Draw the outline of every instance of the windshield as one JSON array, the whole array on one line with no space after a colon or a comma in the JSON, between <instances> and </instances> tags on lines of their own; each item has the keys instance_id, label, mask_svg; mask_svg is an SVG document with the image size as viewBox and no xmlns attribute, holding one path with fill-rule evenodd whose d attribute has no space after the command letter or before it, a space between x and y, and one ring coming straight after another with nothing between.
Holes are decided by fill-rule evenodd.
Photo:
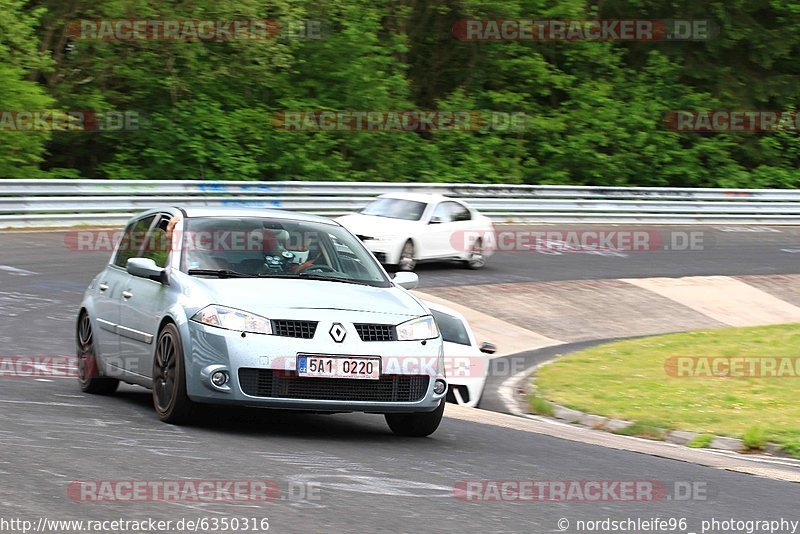
<instances>
[{"instance_id":1,"label":"windshield","mask_svg":"<svg viewBox=\"0 0 800 534\"><path fill-rule=\"evenodd\" d=\"M183 239L182 271L195 275L211 276L216 275L233 276L320 279L385 287L392 285L380 267L360 242L341 227L326 223L254 217L205 217L187 219Z\"/></svg>"},{"instance_id":2,"label":"windshield","mask_svg":"<svg viewBox=\"0 0 800 534\"><path fill-rule=\"evenodd\" d=\"M362 214L375 216L414 221L420 220L424 212L427 205L426 203L401 199L387 198L378 198L367 205L361 212Z\"/></svg>"},{"instance_id":3,"label":"windshield","mask_svg":"<svg viewBox=\"0 0 800 534\"><path fill-rule=\"evenodd\" d=\"M434 310L430 310L443 337L443 341L453 343L470 346L471 345L469 335L463 322L457 317Z\"/></svg>"}]
</instances>

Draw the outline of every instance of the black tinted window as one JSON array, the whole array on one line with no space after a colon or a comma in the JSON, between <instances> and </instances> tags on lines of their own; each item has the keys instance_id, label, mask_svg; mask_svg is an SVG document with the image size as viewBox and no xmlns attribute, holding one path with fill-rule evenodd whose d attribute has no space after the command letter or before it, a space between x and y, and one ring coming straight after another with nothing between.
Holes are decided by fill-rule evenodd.
<instances>
[{"instance_id":1,"label":"black tinted window","mask_svg":"<svg viewBox=\"0 0 800 534\"><path fill-rule=\"evenodd\" d=\"M167 230L170 220L170 216L163 215L157 224L149 234L147 238L147 243L144 251L142 257L152 259L160 267L166 267L168 260L171 246Z\"/></svg>"},{"instance_id":2,"label":"black tinted window","mask_svg":"<svg viewBox=\"0 0 800 534\"><path fill-rule=\"evenodd\" d=\"M432 314L441 332L444 341L464 345L471 345L468 333L465 326L461 320L456 317L438 311L432 310Z\"/></svg>"},{"instance_id":3,"label":"black tinted window","mask_svg":"<svg viewBox=\"0 0 800 534\"><path fill-rule=\"evenodd\" d=\"M452 221L466 221L471 220L471 215L468 209L461 205L456 203L449 203L451 211Z\"/></svg>"},{"instance_id":4,"label":"black tinted window","mask_svg":"<svg viewBox=\"0 0 800 534\"><path fill-rule=\"evenodd\" d=\"M140 253L144 245L147 234L155 218L155 214L140 220L133 223L126 228L117 251L113 264L123 268L126 267L128 258L140 257Z\"/></svg>"}]
</instances>

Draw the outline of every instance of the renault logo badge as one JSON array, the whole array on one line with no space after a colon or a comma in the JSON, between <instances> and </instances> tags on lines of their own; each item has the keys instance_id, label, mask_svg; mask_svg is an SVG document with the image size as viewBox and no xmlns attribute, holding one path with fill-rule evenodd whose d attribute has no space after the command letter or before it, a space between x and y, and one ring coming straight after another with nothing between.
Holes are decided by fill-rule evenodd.
<instances>
[{"instance_id":1,"label":"renault logo badge","mask_svg":"<svg viewBox=\"0 0 800 534\"><path fill-rule=\"evenodd\" d=\"M333 340L337 343L342 343L346 336L346 331L342 324L338 323L334 323L329 333Z\"/></svg>"}]
</instances>

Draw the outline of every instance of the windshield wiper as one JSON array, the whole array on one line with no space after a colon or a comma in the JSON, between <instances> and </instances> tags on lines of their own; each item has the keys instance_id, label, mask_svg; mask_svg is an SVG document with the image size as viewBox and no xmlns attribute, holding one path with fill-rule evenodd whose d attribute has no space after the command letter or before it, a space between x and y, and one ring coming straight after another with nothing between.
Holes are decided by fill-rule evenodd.
<instances>
[{"instance_id":1,"label":"windshield wiper","mask_svg":"<svg viewBox=\"0 0 800 534\"><path fill-rule=\"evenodd\" d=\"M220 278L251 278L254 276L249 274L241 273L236 271L225 269L190 269L186 272L190 275L208 275L217 276Z\"/></svg>"},{"instance_id":2,"label":"windshield wiper","mask_svg":"<svg viewBox=\"0 0 800 534\"><path fill-rule=\"evenodd\" d=\"M338 282L343 283L353 284L360 285L368 285L370 284L350 279L327 276L320 274L302 272L296 275L299 278L322 281Z\"/></svg>"}]
</instances>

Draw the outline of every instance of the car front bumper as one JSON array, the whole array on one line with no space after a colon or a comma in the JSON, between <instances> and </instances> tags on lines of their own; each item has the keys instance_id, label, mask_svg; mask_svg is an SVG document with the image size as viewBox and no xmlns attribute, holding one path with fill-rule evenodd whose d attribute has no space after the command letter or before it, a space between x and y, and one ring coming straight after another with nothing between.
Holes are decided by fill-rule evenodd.
<instances>
[{"instance_id":1,"label":"car front bumper","mask_svg":"<svg viewBox=\"0 0 800 534\"><path fill-rule=\"evenodd\" d=\"M395 265L399 262L402 248L405 241L403 238L389 239L367 239L363 241L364 246L373 253L378 261L387 265Z\"/></svg>"},{"instance_id":2,"label":"car front bumper","mask_svg":"<svg viewBox=\"0 0 800 534\"><path fill-rule=\"evenodd\" d=\"M212 327L188 321L189 336L183 352L186 364L187 394L192 400L201 403L224 404L324 412L353 412L386 413L428 412L436 409L447 392L436 394L433 387L438 379L444 381L441 338L424 342L408 341L361 342L351 323L341 322L349 332L344 343L335 343L328 334L333 322L320 321L313 339L305 339L270 335L248 334ZM317 378L298 377L295 371L297 354L311 354L352 357L365 356L381 357L381 380ZM228 373L229 381L222 387L215 386L210 379L216 370Z\"/></svg>"}]
</instances>

